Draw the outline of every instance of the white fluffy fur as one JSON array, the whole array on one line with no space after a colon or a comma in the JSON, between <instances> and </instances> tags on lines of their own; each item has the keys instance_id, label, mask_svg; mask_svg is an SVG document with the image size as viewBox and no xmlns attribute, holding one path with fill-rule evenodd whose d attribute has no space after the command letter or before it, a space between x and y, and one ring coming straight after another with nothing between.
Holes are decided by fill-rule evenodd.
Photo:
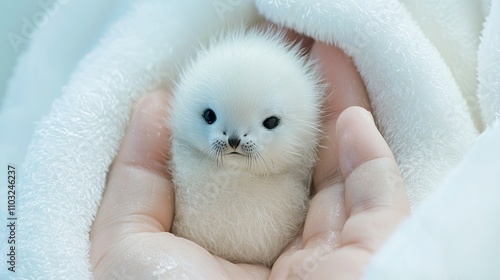
<instances>
[{"instance_id":1,"label":"white fluffy fur","mask_svg":"<svg viewBox=\"0 0 500 280\"><path fill-rule=\"evenodd\" d=\"M174 91L171 124L173 133L172 152L172 166L176 195L176 213L172 229L176 235L190 239L203 246L213 253L234 262L261 263L270 266L284 248L297 234L304 220L308 204L310 178L319 136L321 96L321 87L313 69L305 57L300 56L298 48L284 45L281 35L253 31L246 32L238 30L225 35L212 43L197 56L184 72ZM273 129L264 128L263 121L272 116L278 117L279 125ZM218 118L209 125L202 116L206 109L212 109ZM237 137L242 141L235 149L228 144L229 137Z\"/></svg>"},{"instance_id":2,"label":"white fluffy fur","mask_svg":"<svg viewBox=\"0 0 500 280\"><path fill-rule=\"evenodd\" d=\"M184 58L185 49L201 38L205 38L232 22L254 18L254 8L246 1L210 1L202 0L149 2L139 4L141 8L126 15L125 20L114 23L114 32L103 34L96 20L96 10L105 11L111 1L72 0L66 5L94 5L85 9L77 9L79 17L67 14L70 9L63 9L45 25L34 35L24 57L20 61L5 97L13 102L4 102L0 117L0 162L17 161L5 151L23 152L26 148L20 132L31 131L31 122L15 122L16 134L9 133L11 117L38 119L35 115L58 94L57 85L71 75L69 83L60 92L63 97L53 104L50 113L37 126L26 160L19 173L19 205L18 258L16 274L9 274L3 261L0 279L91 279L88 261L88 233L104 187L106 171L118 147L129 116L128 112L135 99L161 77L168 77L173 65ZM378 120L402 167L412 202L416 204L426 197L426 193L458 162L470 143L472 122L460 120L471 118L457 98L459 94L452 75L456 70L445 62L434 48L440 43L419 32L421 22L412 9L411 16L418 22L412 22L406 10L387 7L395 1L304 1L274 0L257 2L262 12L275 22L282 22L345 48L353 57L368 85ZM398 239L374 261L371 277L385 279L394 274L394 279L408 278L411 266L423 269L446 262L441 271L455 270L458 279L500 279L498 260L498 230L485 227L498 225L499 202L497 192L499 179L485 180L497 171L498 163L494 161L500 140L498 125L491 141L480 141L477 146L484 148L483 158L467 157L462 168L451 176L448 191L425 205L426 210L409 219L412 224L432 224L441 226L422 235L412 226L404 226L393 239ZM487 82L499 76L498 41L499 0L483 0L483 14L490 14L481 35L478 59L479 97L486 123L492 124L500 110L498 88ZM48 62L39 58L54 50L54 45L63 46L69 53L59 65L78 60L77 54L83 45L74 44L83 34L104 39L78 67L78 71L71 73L74 64L61 67L50 66L50 75L42 76L35 71L42 69L47 72ZM438 16L433 6L427 6L418 17L442 17L482 20L470 13L455 15L457 9L440 10ZM440 38L461 38L447 32L464 32L461 28L436 28ZM465 176L474 175L466 193L458 200L454 199L467 185ZM5 192L0 192L0 209L6 209ZM437 279L430 269L425 276L417 279ZM92 25L84 32L72 23ZM442 218L441 211L447 215L456 214L452 222ZM309 258L298 269L315 266ZM447 113L457 105L459 117ZM419 246L415 251L406 250L405 244ZM219 4L221 16L214 9L214 4ZM456 5L466 5L465 1L455 1ZM160 61L166 62L164 67L157 67ZM470 226L465 221L481 223ZM17 1L8 5L22 5ZM459 39L456 44L467 43ZM449 51L455 52L455 45Z\"/></svg>"}]
</instances>

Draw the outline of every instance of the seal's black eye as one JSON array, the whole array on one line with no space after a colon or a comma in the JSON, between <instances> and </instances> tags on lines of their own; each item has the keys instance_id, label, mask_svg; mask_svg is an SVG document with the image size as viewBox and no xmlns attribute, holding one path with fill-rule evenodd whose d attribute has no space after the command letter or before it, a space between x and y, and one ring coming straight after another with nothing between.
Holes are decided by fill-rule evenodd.
<instances>
[{"instance_id":1,"label":"seal's black eye","mask_svg":"<svg viewBox=\"0 0 500 280\"><path fill-rule=\"evenodd\" d=\"M216 120L217 119L216 115L214 111L210 109L206 109L203 114L203 117L207 124L213 124Z\"/></svg>"},{"instance_id":2,"label":"seal's black eye","mask_svg":"<svg viewBox=\"0 0 500 280\"><path fill-rule=\"evenodd\" d=\"M276 128L279 124L279 119L277 117L273 116L271 116L263 121L263 126L268 129L270 130Z\"/></svg>"}]
</instances>

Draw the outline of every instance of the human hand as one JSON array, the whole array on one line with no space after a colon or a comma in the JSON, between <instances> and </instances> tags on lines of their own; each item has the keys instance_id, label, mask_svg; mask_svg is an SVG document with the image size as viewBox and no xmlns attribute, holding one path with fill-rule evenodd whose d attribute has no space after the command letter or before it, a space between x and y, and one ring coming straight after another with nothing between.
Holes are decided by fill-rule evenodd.
<instances>
[{"instance_id":1,"label":"human hand","mask_svg":"<svg viewBox=\"0 0 500 280\"><path fill-rule=\"evenodd\" d=\"M325 94L325 116L323 120L325 134L318 153L319 159L313 174L313 196L302 233L297 239L280 257L273 266L270 279L361 279L372 256L383 243L409 213L409 205L399 170L391 151L374 124L366 91L360 76L350 58L337 48L315 41L310 48L311 57L320 63L320 72L326 83L330 85Z\"/></svg>"},{"instance_id":2,"label":"human hand","mask_svg":"<svg viewBox=\"0 0 500 280\"><path fill-rule=\"evenodd\" d=\"M167 163L171 153L168 144L170 132L166 126L165 115L170 95L166 92L157 91L146 95L136 106L124 139L119 151L109 171L106 189L90 233L90 260L95 279L207 279L229 279L266 278L269 273L268 269L259 265L233 264L221 258L213 256L200 246L186 239L177 237L169 233L174 215L174 192L170 175L167 169Z\"/></svg>"},{"instance_id":3,"label":"human hand","mask_svg":"<svg viewBox=\"0 0 500 280\"><path fill-rule=\"evenodd\" d=\"M234 264L211 254L197 244L169 233L174 214L174 195L171 179L166 166L171 153L165 140L170 138L170 132L165 126L165 110L168 106L169 94L165 92L155 92L148 95L136 106L123 143L108 175L107 187L91 232L90 259L95 279L173 279L177 277L223 279L281 279L299 278L324 279L360 278L372 254L381 244L408 212L408 205L396 164L389 149L378 132L367 112L359 108L345 109L351 106L369 107L363 84L350 59L337 49L320 43L313 43L310 54L323 64L322 73L326 81L332 85L325 98L327 112L324 123L326 135L314 175L314 195L304 229L296 242L277 260L272 270L260 265Z\"/></svg>"}]
</instances>

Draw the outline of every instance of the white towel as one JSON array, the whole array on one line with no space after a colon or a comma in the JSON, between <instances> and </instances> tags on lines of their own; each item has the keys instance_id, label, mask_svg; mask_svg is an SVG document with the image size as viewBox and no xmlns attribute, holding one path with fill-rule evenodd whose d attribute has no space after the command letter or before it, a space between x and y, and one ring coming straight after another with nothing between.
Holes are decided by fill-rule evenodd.
<instances>
[{"instance_id":1,"label":"white towel","mask_svg":"<svg viewBox=\"0 0 500 280\"><path fill-rule=\"evenodd\" d=\"M434 279L500 279L500 260L498 256L500 249L500 202L500 148L500 121L492 128L488 128L480 138L465 159L442 186L428 197L378 253L372 261L366 279L395 280L404 279L411 280Z\"/></svg>"},{"instance_id":2,"label":"white towel","mask_svg":"<svg viewBox=\"0 0 500 280\"><path fill-rule=\"evenodd\" d=\"M467 189L467 184L456 171L450 179L446 179L451 170L458 166L478 135L477 129L494 122L500 112L498 86L500 70L499 49L499 1L493 0L491 8L469 9L467 1L444 1L437 12L416 1L323 1L290 0L286 1L257 0L255 4L261 14L273 21L291 27L316 39L338 45L351 55L365 81L379 126L394 152L402 171L412 205L418 208L407 224L427 220L431 223L443 223L442 217L434 217L432 211L440 209L440 201L430 198L419 209L417 205L434 189ZM191 48L226 27L256 20L256 10L251 1L215 1L194 0L190 1L143 1L114 24L111 31L103 35L101 41L79 65L50 111L38 125L25 161L21 168L19 209L17 277L28 279L91 279L88 260L89 238L88 233L102 194L107 170L117 150L127 124L131 106L140 95L149 89L168 86ZM373 264L371 278L399 271L390 264L398 261L400 252L392 252L390 243ZM442 241L434 230L421 238L409 230L410 226L404 225L395 237L412 237L416 243L428 240ZM439 229L450 235L454 233L460 220L456 219ZM477 35L483 19L481 11L489 11L490 15L481 36ZM497 197L479 197L489 206L499 208ZM451 22L462 17L473 23L469 29L463 22L442 26L443 22ZM470 155L462 166L473 168L476 158ZM491 140L481 142L482 148L498 149ZM427 260L432 256L420 251L414 260ZM428 27L422 25L428 16L433 19ZM18 73L17 83L23 83L23 73ZM29 96L29 92L19 91L18 96ZM489 135L500 143L498 133ZM473 201L474 192L469 192L470 200L462 203ZM2 276L13 276L2 269ZM462 238L469 233L460 232ZM446 50L451 43L453 50Z\"/></svg>"},{"instance_id":3,"label":"white towel","mask_svg":"<svg viewBox=\"0 0 500 280\"><path fill-rule=\"evenodd\" d=\"M486 124L491 125L500 118L500 70L499 66L500 56L500 31L498 30L500 27L500 1L493 1L491 6L490 13L484 25L484 29L481 35L482 40L479 47L478 58L478 74L479 84L478 93L483 119Z\"/></svg>"},{"instance_id":4,"label":"white towel","mask_svg":"<svg viewBox=\"0 0 500 280\"><path fill-rule=\"evenodd\" d=\"M338 45L351 55L366 84L374 112L380 129L393 151L401 169L412 206L421 200L429 190L441 183L444 175L453 167L457 165L477 134L475 130L463 98L449 68L441 58L438 52L411 17L402 4L394 0L368 1L304 1L296 0L284 1L287 5L273 5L271 1L256 1L265 16L320 40Z\"/></svg>"}]
</instances>

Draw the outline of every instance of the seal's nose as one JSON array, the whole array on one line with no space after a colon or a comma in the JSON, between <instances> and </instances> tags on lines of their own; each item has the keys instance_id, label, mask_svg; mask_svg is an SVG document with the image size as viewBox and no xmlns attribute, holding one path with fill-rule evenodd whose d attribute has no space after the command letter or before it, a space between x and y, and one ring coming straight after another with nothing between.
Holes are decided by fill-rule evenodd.
<instances>
[{"instance_id":1,"label":"seal's nose","mask_svg":"<svg viewBox=\"0 0 500 280\"><path fill-rule=\"evenodd\" d=\"M234 137L230 137L228 140L229 145L233 148L236 149L238 146L240 142L240 138Z\"/></svg>"}]
</instances>

